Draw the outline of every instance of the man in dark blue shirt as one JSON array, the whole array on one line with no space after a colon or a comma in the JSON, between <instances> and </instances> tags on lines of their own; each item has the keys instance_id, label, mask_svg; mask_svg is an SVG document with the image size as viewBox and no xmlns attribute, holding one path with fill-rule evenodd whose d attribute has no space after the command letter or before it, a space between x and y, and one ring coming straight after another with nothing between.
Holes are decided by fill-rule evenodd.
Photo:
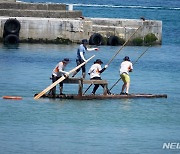
<instances>
[{"instance_id":1,"label":"man in dark blue shirt","mask_svg":"<svg viewBox=\"0 0 180 154\"><path fill-rule=\"evenodd\" d=\"M86 61L85 56L86 51L89 51L98 50L98 48L88 48L86 47L88 43L88 40L87 39L83 39L81 44L77 50L77 59L76 60L77 66ZM81 68L82 68L82 77L85 78L86 74L86 68L84 64ZM76 70L72 76L73 77L81 70L79 69L77 70Z\"/></svg>"}]
</instances>

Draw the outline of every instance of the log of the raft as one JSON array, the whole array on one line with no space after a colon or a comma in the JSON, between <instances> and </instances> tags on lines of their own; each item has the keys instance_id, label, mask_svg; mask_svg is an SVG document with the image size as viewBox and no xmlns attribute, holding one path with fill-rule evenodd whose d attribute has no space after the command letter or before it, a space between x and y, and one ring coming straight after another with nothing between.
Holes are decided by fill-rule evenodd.
<instances>
[{"instance_id":1,"label":"log of the raft","mask_svg":"<svg viewBox=\"0 0 180 154\"><path fill-rule=\"evenodd\" d=\"M82 95L82 96L74 94L75 95L71 94L65 95L64 96L60 95L56 95L54 98L52 95L45 94L47 95L43 95L43 98L50 98L65 99L70 99L85 100L101 99L126 99L141 98L167 98L167 95L165 94L138 94L122 95L117 94L109 95Z\"/></svg>"}]
</instances>

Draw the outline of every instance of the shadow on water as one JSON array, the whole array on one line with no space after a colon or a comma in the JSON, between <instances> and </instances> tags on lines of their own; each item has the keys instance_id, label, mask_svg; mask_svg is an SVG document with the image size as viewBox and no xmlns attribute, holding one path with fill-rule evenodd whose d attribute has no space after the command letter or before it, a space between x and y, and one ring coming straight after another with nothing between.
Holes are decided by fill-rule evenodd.
<instances>
[{"instance_id":1,"label":"shadow on water","mask_svg":"<svg viewBox=\"0 0 180 154\"><path fill-rule=\"evenodd\" d=\"M15 43L9 44L5 43L5 45L4 43L2 47L6 49L19 49L19 43Z\"/></svg>"}]
</instances>

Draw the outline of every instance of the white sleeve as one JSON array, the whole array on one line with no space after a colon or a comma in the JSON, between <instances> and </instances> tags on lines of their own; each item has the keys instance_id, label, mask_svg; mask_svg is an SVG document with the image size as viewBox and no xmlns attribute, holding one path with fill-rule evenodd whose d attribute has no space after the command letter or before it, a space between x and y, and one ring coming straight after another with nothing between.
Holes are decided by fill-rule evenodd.
<instances>
[{"instance_id":1,"label":"white sleeve","mask_svg":"<svg viewBox=\"0 0 180 154\"><path fill-rule=\"evenodd\" d=\"M98 67L99 73L102 69L101 65L98 65Z\"/></svg>"},{"instance_id":2,"label":"white sleeve","mask_svg":"<svg viewBox=\"0 0 180 154\"><path fill-rule=\"evenodd\" d=\"M60 70L58 71L63 74L67 74L68 72Z\"/></svg>"},{"instance_id":3,"label":"white sleeve","mask_svg":"<svg viewBox=\"0 0 180 154\"><path fill-rule=\"evenodd\" d=\"M83 59L83 61L86 61L85 56L84 58L83 52L80 52L81 59Z\"/></svg>"},{"instance_id":4,"label":"white sleeve","mask_svg":"<svg viewBox=\"0 0 180 154\"><path fill-rule=\"evenodd\" d=\"M131 66L130 64L132 70L133 70L133 66L131 62Z\"/></svg>"},{"instance_id":5,"label":"white sleeve","mask_svg":"<svg viewBox=\"0 0 180 154\"><path fill-rule=\"evenodd\" d=\"M98 48L87 48L87 51L91 51L98 50Z\"/></svg>"},{"instance_id":6,"label":"white sleeve","mask_svg":"<svg viewBox=\"0 0 180 154\"><path fill-rule=\"evenodd\" d=\"M60 62L58 66L59 70L59 72L63 74L67 74L69 72L64 71L63 68L64 67L62 62Z\"/></svg>"}]
</instances>

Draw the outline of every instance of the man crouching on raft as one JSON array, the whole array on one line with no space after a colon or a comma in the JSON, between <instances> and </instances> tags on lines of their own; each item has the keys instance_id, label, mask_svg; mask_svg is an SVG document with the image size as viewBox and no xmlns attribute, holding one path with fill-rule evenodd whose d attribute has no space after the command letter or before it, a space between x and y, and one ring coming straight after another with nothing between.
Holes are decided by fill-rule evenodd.
<instances>
[{"instance_id":1,"label":"man crouching on raft","mask_svg":"<svg viewBox=\"0 0 180 154\"><path fill-rule=\"evenodd\" d=\"M90 76L90 80L102 80L100 74L109 66L107 65L106 64L102 70L101 65L102 64L104 63L99 59L97 59L91 67L88 72L88 73ZM92 95L95 95L97 88L98 90L99 84L95 84L94 89L93 87ZM106 91L108 92L106 93L111 94L109 90ZM103 87L104 89L104 85L100 85Z\"/></svg>"},{"instance_id":2,"label":"man crouching on raft","mask_svg":"<svg viewBox=\"0 0 180 154\"><path fill-rule=\"evenodd\" d=\"M125 56L123 60L125 60L121 63L120 68L120 76L122 80L124 83L122 86L122 89L120 94L123 95L123 94L127 95L129 94L130 80L129 72L132 72L133 68L133 66L131 62L130 61L129 57L127 56ZM124 94L124 90L126 89L126 91Z\"/></svg>"}]
</instances>

